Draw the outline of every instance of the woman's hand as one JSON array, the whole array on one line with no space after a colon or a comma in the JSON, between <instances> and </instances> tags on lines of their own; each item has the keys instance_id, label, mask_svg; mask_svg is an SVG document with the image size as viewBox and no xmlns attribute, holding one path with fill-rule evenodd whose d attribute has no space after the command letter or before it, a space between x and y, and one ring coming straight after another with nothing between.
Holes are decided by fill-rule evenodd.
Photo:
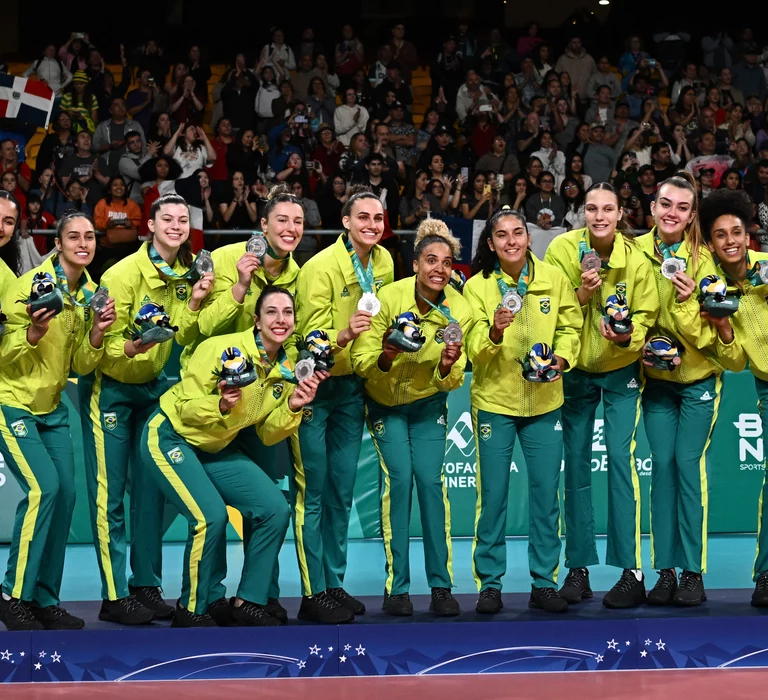
<instances>
[{"instance_id":1,"label":"woman's hand","mask_svg":"<svg viewBox=\"0 0 768 700\"><path fill-rule=\"evenodd\" d=\"M509 310L500 305L496 310L494 314L493 324L490 329L489 334L490 339L496 344L501 342L505 330L513 323L515 315Z\"/></svg>"},{"instance_id":2,"label":"woman's hand","mask_svg":"<svg viewBox=\"0 0 768 700\"><path fill-rule=\"evenodd\" d=\"M219 410L222 415L226 414L234 408L242 397L242 392L239 388L227 387L226 382L222 380L217 385L221 393L219 404Z\"/></svg>"},{"instance_id":3,"label":"woman's hand","mask_svg":"<svg viewBox=\"0 0 768 700\"><path fill-rule=\"evenodd\" d=\"M194 311L198 311L203 300L209 295L213 288L214 280L214 272L206 272L200 280L197 281L193 287L189 303L188 305L190 310Z\"/></svg>"},{"instance_id":4,"label":"woman's hand","mask_svg":"<svg viewBox=\"0 0 768 700\"><path fill-rule=\"evenodd\" d=\"M109 298L106 304L100 313L95 313L95 315L89 337L91 346L95 348L101 347L105 333L111 325L115 322L116 318L115 302L113 298Z\"/></svg>"},{"instance_id":5,"label":"woman's hand","mask_svg":"<svg viewBox=\"0 0 768 700\"><path fill-rule=\"evenodd\" d=\"M576 290L577 296L581 305L585 305L597 289L602 285L602 281L597 271L595 270L591 270L582 273L581 278L581 286Z\"/></svg>"},{"instance_id":6,"label":"woman's hand","mask_svg":"<svg viewBox=\"0 0 768 700\"><path fill-rule=\"evenodd\" d=\"M462 347L461 343L446 343L441 354L440 366L440 374L444 379L450 372L452 367L462 354Z\"/></svg>"},{"instance_id":7,"label":"woman's hand","mask_svg":"<svg viewBox=\"0 0 768 700\"><path fill-rule=\"evenodd\" d=\"M31 305L27 305L27 312L31 320L31 324L27 331L27 340L30 345L36 346L48 331L50 321L55 317L55 311L42 309L32 313Z\"/></svg>"},{"instance_id":8,"label":"woman's hand","mask_svg":"<svg viewBox=\"0 0 768 700\"><path fill-rule=\"evenodd\" d=\"M358 337L364 332L370 329L371 326L372 316L370 312L358 310L350 317L349 326L341 331L337 338L337 342L340 347L344 347Z\"/></svg>"},{"instance_id":9,"label":"woman's hand","mask_svg":"<svg viewBox=\"0 0 768 700\"><path fill-rule=\"evenodd\" d=\"M155 342L143 343L140 337L136 339L126 341L124 348L124 354L129 358L133 358L140 354L144 354L148 352L158 344Z\"/></svg>"},{"instance_id":10,"label":"woman's hand","mask_svg":"<svg viewBox=\"0 0 768 700\"><path fill-rule=\"evenodd\" d=\"M600 332L607 340L619 344L624 344L630 342L635 327L632 325L629 333L623 334L618 334L614 332L609 323L606 323L604 319L601 319Z\"/></svg>"},{"instance_id":11,"label":"woman's hand","mask_svg":"<svg viewBox=\"0 0 768 700\"><path fill-rule=\"evenodd\" d=\"M677 301L681 303L687 301L695 291L697 287L696 281L690 277L685 272L679 271L670 279L677 291Z\"/></svg>"},{"instance_id":12,"label":"woman's hand","mask_svg":"<svg viewBox=\"0 0 768 700\"><path fill-rule=\"evenodd\" d=\"M249 288L255 271L261 267L261 261L255 253L247 252L238 260L236 267L238 274L238 282L233 286L232 291L233 296L237 302L242 304Z\"/></svg>"},{"instance_id":13,"label":"woman's hand","mask_svg":"<svg viewBox=\"0 0 768 700\"><path fill-rule=\"evenodd\" d=\"M309 377L298 384L291 395L288 401L290 409L295 413L305 406L309 404L314 400L319 384L330 376L329 372L321 371L317 371Z\"/></svg>"},{"instance_id":14,"label":"woman's hand","mask_svg":"<svg viewBox=\"0 0 768 700\"><path fill-rule=\"evenodd\" d=\"M401 349L396 347L388 342L389 337L392 332L392 328L388 328L385 332L382 341L382 352L379 357L378 362L379 369L384 372L388 372L391 368L393 363L397 356L403 352Z\"/></svg>"}]
</instances>

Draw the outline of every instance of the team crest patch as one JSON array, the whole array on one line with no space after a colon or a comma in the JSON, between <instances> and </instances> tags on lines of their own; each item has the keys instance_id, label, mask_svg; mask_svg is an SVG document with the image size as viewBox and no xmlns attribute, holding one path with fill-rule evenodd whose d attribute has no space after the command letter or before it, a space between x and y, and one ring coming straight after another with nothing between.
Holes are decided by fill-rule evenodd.
<instances>
[{"instance_id":1,"label":"team crest patch","mask_svg":"<svg viewBox=\"0 0 768 700\"><path fill-rule=\"evenodd\" d=\"M479 425L479 435L482 440L486 441L490 439L492 435L492 429L490 423L483 423Z\"/></svg>"},{"instance_id":2,"label":"team crest patch","mask_svg":"<svg viewBox=\"0 0 768 700\"><path fill-rule=\"evenodd\" d=\"M374 283L376 291L379 291L383 285L384 284L384 280L383 279L379 279L374 281Z\"/></svg>"},{"instance_id":3,"label":"team crest patch","mask_svg":"<svg viewBox=\"0 0 768 700\"><path fill-rule=\"evenodd\" d=\"M86 323L90 322L91 316L91 308L89 307L85 307L83 311L84 311L84 319Z\"/></svg>"},{"instance_id":4,"label":"team crest patch","mask_svg":"<svg viewBox=\"0 0 768 700\"><path fill-rule=\"evenodd\" d=\"M253 296L253 291L251 287L249 287L246 292L246 296Z\"/></svg>"},{"instance_id":5,"label":"team crest patch","mask_svg":"<svg viewBox=\"0 0 768 700\"><path fill-rule=\"evenodd\" d=\"M302 423L308 424L312 422L313 416L313 408L310 406L303 408L302 413Z\"/></svg>"},{"instance_id":6,"label":"team crest patch","mask_svg":"<svg viewBox=\"0 0 768 700\"><path fill-rule=\"evenodd\" d=\"M373 425L373 429L376 436L380 437L385 434L385 426L383 420L379 419Z\"/></svg>"},{"instance_id":7,"label":"team crest patch","mask_svg":"<svg viewBox=\"0 0 768 700\"><path fill-rule=\"evenodd\" d=\"M626 295L627 287L626 282L620 282L615 285L616 293L618 295L620 295L626 297Z\"/></svg>"},{"instance_id":8,"label":"team crest patch","mask_svg":"<svg viewBox=\"0 0 768 700\"><path fill-rule=\"evenodd\" d=\"M345 285L340 296L343 297L349 297L350 295L348 288Z\"/></svg>"},{"instance_id":9,"label":"team crest patch","mask_svg":"<svg viewBox=\"0 0 768 700\"><path fill-rule=\"evenodd\" d=\"M282 395L284 390L284 386L282 382L274 384L272 391L272 394L275 399L279 399Z\"/></svg>"},{"instance_id":10,"label":"team crest patch","mask_svg":"<svg viewBox=\"0 0 768 700\"><path fill-rule=\"evenodd\" d=\"M27 427L23 420L18 420L10 425L11 428L15 436L19 438L26 437L28 433Z\"/></svg>"},{"instance_id":11,"label":"team crest patch","mask_svg":"<svg viewBox=\"0 0 768 700\"><path fill-rule=\"evenodd\" d=\"M442 328L436 332L435 337L435 342L439 344L444 342L444 329Z\"/></svg>"},{"instance_id":12,"label":"team crest patch","mask_svg":"<svg viewBox=\"0 0 768 700\"><path fill-rule=\"evenodd\" d=\"M175 292L177 299L184 302L187 298L187 287L186 283L180 283L175 285Z\"/></svg>"},{"instance_id":13,"label":"team crest patch","mask_svg":"<svg viewBox=\"0 0 768 700\"><path fill-rule=\"evenodd\" d=\"M539 301L540 309L543 314L549 314L551 306L551 302L550 297L542 297Z\"/></svg>"},{"instance_id":14,"label":"team crest patch","mask_svg":"<svg viewBox=\"0 0 768 700\"><path fill-rule=\"evenodd\" d=\"M166 453L171 462L175 464L181 464L184 460L184 455L179 447L176 447Z\"/></svg>"},{"instance_id":15,"label":"team crest patch","mask_svg":"<svg viewBox=\"0 0 768 700\"><path fill-rule=\"evenodd\" d=\"M115 412L109 412L104 414L104 425L107 430L113 431L117 427L118 423L117 416Z\"/></svg>"}]
</instances>

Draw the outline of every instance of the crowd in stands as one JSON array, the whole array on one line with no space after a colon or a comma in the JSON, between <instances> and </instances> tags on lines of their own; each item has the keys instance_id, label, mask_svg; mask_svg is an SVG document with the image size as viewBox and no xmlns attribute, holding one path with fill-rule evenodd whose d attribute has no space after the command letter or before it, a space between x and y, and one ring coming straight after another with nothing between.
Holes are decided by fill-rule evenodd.
<instances>
[{"instance_id":1,"label":"crowd in stands","mask_svg":"<svg viewBox=\"0 0 768 700\"><path fill-rule=\"evenodd\" d=\"M31 169L27 164L25 127L7 119L0 126L1 188L14 193L27 213L22 232L50 228L63 211L74 207L92 215L101 235L93 273L138 248L152 201L175 190L193 206L193 228L205 232L206 248L230 241L214 231L258 228L270 184L284 181L305 201L308 229L341 229L341 211L350 183L367 184L385 203L387 218L385 245L394 252L400 248L396 230L414 230L427 216L448 215L483 221L505 203L524 214L535 237L584 226L584 193L591 183L610 180L621 192L625 223L631 230L650 227L650 206L658 183L682 168L694 174L703 198L716 188L744 189L754 206L753 232L768 227L768 53L747 28L734 38L715 29L696 40L681 30L626 38L624 54L604 56L573 32L566 45L550 42L537 23L517 31L493 29L483 41L464 21L431 57L417 51L403 23L393 24L388 43L364 47L352 26L344 25L339 36L317 38L309 27L292 36L274 27L271 41L251 56L240 52L215 82L200 44L173 63L154 40L136 48L120 47L121 71L117 79L88 35L74 34L62 45L48 44L22 75L46 81L56 94L53 118ZM412 80L421 67L430 67L431 101L415 110ZM300 263L332 241L330 237L306 235L296 256ZM33 237L39 254L48 253L48 238ZM408 275L409 246L399 249Z\"/></svg>"}]
</instances>

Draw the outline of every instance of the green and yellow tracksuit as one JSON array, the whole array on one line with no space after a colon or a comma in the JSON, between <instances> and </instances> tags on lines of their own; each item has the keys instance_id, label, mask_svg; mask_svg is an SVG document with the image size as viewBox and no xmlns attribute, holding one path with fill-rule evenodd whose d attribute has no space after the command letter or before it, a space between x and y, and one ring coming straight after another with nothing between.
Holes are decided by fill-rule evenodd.
<instances>
[{"instance_id":1,"label":"green and yellow tracksuit","mask_svg":"<svg viewBox=\"0 0 768 700\"><path fill-rule=\"evenodd\" d=\"M736 283L729 279L720 266L716 272L729 286L729 293L739 294L739 310L729 318L735 339L734 344L726 345L720 342L718 346L720 359L726 368L733 371L741 371L748 364L754 377L758 398L758 409L761 420L763 437L768 436L768 306L766 299L768 287L760 280L755 263L768 260L768 254L749 250L747 255L748 276L739 287L734 288ZM768 572L768 529L762 526L768 519L768 479L764 478L758 506L757 548L752 577L756 581L761 574ZM732 345L736 345L739 351L736 355L732 352Z\"/></svg>"},{"instance_id":2,"label":"green and yellow tracksuit","mask_svg":"<svg viewBox=\"0 0 768 700\"><path fill-rule=\"evenodd\" d=\"M133 586L160 586L161 580L162 543L164 498L143 467L139 454L139 438L145 424L168 385L162 370L172 353L173 341L158 344L146 353L130 358L125 355L124 347L136 315L143 305L151 302L163 306L173 325L180 327L173 340L183 346L195 341L198 334L197 313L190 310L188 304L193 284L187 279L165 277L149 259L148 244L144 243L137 252L118 262L103 275L101 283L114 299L117 318L104 339L105 351L95 373L79 380L79 396L89 500L95 543L102 581L102 599L115 600L128 596L128 583L126 579L126 529L123 503L130 470L131 564ZM188 270L177 260L171 268L177 274L183 274Z\"/></svg>"},{"instance_id":3,"label":"green and yellow tracksuit","mask_svg":"<svg viewBox=\"0 0 768 700\"><path fill-rule=\"evenodd\" d=\"M661 274L661 256L655 242L656 228L636 239L636 244L651 263L660 301L660 312L652 334L667 336L680 344L682 362L672 371L644 367L646 383L643 399L643 416L653 462L650 509L652 566L657 569L680 568L695 573L704 573L706 569L709 484L706 454L717 418L722 386L722 373L729 354L737 354L736 343L723 346L714 327L700 317L698 289L684 302L678 302L674 284ZM717 273L711 254L702 246L695 266L687 235L674 255L686 261L686 274L698 283L706 276Z\"/></svg>"},{"instance_id":4,"label":"green and yellow tracksuit","mask_svg":"<svg viewBox=\"0 0 768 700\"><path fill-rule=\"evenodd\" d=\"M450 319L435 308L422 315L416 303L415 277L399 281L383 289L379 295L381 310L372 320L371 329L355 341L350 355L355 372L364 378L368 427L378 454L380 466L381 524L386 560L386 594L393 595L408 593L410 582L409 557L409 533L413 485L415 480L421 515L427 578L429 587L451 588L453 584L450 509L443 471L447 425L447 392L462 386L467 357L463 352L445 377L441 376L439 365L444 345L442 334ZM395 318L409 310L422 319L420 327L426 341L418 352L398 354L388 372L381 371L378 364L385 332ZM472 308L459 292L448 286L436 305L448 309L467 337L473 323Z\"/></svg>"},{"instance_id":5,"label":"green and yellow tracksuit","mask_svg":"<svg viewBox=\"0 0 768 700\"><path fill-rule=\"evenodd\" d=\"M58 604L67 540L75 502L74 457L70 434L68 409L60 401L70 373L85 374L91 373L102 357L104 349L91 347L89 335L92 324L92 311L86 307L76 307L65 295L64 310L51 320L47 332L35 347L27 342L27 330L31 324L25 305L15 302L30 295L34 274L47 271L56 279L52 257L38 268L27 273L6 288L5 299L14 301L4 307L8 320L5 335L0 342L0 453L25 494L18 506L6 576L1 590L8 595L44 607ZM96 289L85 271L74 299L84 304L83 283Z\"/></svg>"},{"instance_id":6,"label":"green and yellow tracksuit","mask_svg":"<svg viewBox=\"0 0 768 700\"><path fill-rule=\"evenodd\" d=\"M253 273L251 283L242 304L238 303L232 295L232 289L238 282L237 264L246 251L246 242L240 242L217 248L212 254L215 272L215 279L212 291L202 303L199 314L200 335L197 341L185 347L181 357L182 375L193 352L206 338L253 329L256 303L265 286L272 285L286 289L295 296L297 276L300 268L291 255L287 258L279 275L273 279L262 266ZM238 438L238 447L278 483L286 473L282 464L287 461L288 443L284 442L266 447L259 438L255 430L248 428ZM276 566L270 597L279 598L278 570ZM238 527L244 539L248 537L249 520L242 520L242 529ZM232 512L233 524L237 516Z\"/></svg>"},{"instance_id":7,"label":"green and yellow tracksuit","mask_svg":"<svg viewBox=\"0 0 768 700\"><path fill-rule=\"evenodd\" d=\"M467 341L467 355L473 367L471 390L472 417L477 451L477 495L475 529L473 545L473 573L479 590L502 587L502 579L506 571L506 529L510 466L516 439L519 435L528 471L529 525L528 552L530 573L535 587L552 587L556 585L561 546L559 526L559 487L563 442L561 407L563 403L563 382L531 383L523 378L522 365L534 344L545 343L571 367L575 365L579 355L582 315L571 283L560 270L528 254L529 279L521 310L496 344L489 336L502 296L495 272L486 277L478 273L466 282L463 294L473 311L475 322ZM506 287L519 287L511 277L499 269L498 273Z\"/></svg>"},{"instance_id":8,"label":"green and yellow tracksuit","mask_svg":"<svg viewBox=\"0 0 768 700\"><path fill-rule=\"evenodd\" d=\"M8 297L7 292L11 286L16 280L16 276L3 260L0 260L0 307L4 304L6 308L10 307L11 301Z\"/></svg>"},{"instance_id":9,"label":"green and yellow tracksuit","mask_svg":"<svg viewBox=\"0 0 768 700\"><path fill-rule=\"evenodd\" d=\"M562 419L565 461L565 482L566 566L570 569L598 564L592 495L592 447L595 416L598 405L603 402L608 475L608 523L606 564L626 569L641 569L641 493L634 455L636 430L640 419L643 384L640 360L648 332L655 322L659 312L659 301L649 262L635 243L616 232L612 253L599 272L602 283L581 310L584 321L581 333L581 348L578 360L572 371L563 377L565 400ZM545 259L563 271L574 289L581 286L581 256L591 248L588 229L578 229L557 237L548 248ZM629 343L623 346L606 339L599 331L608 299L613 296L624 297L631 312L634 329Z\"/></svg>"},{"instance_id":10,"label":"green and yellow tracksuit","mask_svg":"<svg viewBox=\"0 0 768 700\"><path fill-rule=\"evenodd\" d=\"M285 499L270 477L236 447L237 436L245 428L254 427L265 445L273 445L295 433L301 420L301 411L293 413L287 399L293 392L293 360L286 357L269 369L262 365L252 330L207 339L198 347L182 379L162 396L159 407L145 425L141 440L142 457L166 498L176 506L189 523L189 534L185 552L181 604L193 612L203 613L211 602L225 596L223 581L226 574L226 504L236 508L249 524L249 537L244 540L245 559L238 597L254 603L266 604L274 567L289 523L290 509ZM217 371L221 369L221 355L229 348L237 348L254 363L258 376L257 381L242 389L242 398L230 412L220 413Z\"/></svg>"},{"instance_id":11,"label":"green and yellow tracksuit","mask_svg":"<svg viewBox=\"0 0 768 700\"><path fill-rule=\"evenodd\" d=\"M327 333L333 348L335 363L330 378L321 384L311 405L305 407L299 432L290 438L294 469L291 486L295 537L303 595L312 596L330 587L342 587L346 565L349 522L365 417L365 409L361 381L353 372L349 349L371 332L364 333L357 340L343 348L337 344L338 333L347 327L363 294L342 234L335 243L314 256L301 268L296 285L297 319L296 329L304 338L310 331L321 330ZM373 277L376 291L394 280L393 262L388 250L378 245L371 250Z\"/></svg>"}]
</instances>

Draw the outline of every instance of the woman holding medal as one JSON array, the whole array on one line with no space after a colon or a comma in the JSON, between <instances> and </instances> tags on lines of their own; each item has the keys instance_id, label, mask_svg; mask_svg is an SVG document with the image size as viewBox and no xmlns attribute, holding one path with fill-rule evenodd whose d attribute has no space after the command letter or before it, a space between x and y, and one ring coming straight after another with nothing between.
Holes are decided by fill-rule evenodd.
<instances>
[{"instance_id":1,"label":"woman holding medal","mask_svg":"<svg viewBox=\"0 0 768 700\"><path fill-rule=\"evenodd\" d=\"M126 624L140 624L172 616L173 610L160 596L164 498L153 481L148 478L137 448L142 429L168 385L163 369L170 356L174 339L180 346L194 342L198 334L198 309L214 284L212 271L200 276L188 240L190 232L189 209L184 199L174 193L158 198L151 206L148 241L135 253L112 266L100 281L114 299L118 318L105 339L105 351L94 374L80 379L79 389L87 481L94 537L102 581L102 606L98 619ZM133 576L129 586L126 577L126 537L123 504L130 461L131 469L131 568ZM137 314L145 318L139 325Z\"/></svg>"},{"instance_id":2,"label":"woman holding medal","mask_svg":"<svg viewBox=\"0 0 768 700\"><path fill-rule=\"evenodd\" d=\"M746 193L721 190L712 193L700 203L700 217L702 236L709 249L720 262L716 273L728 286L728 291L738 296L738 310L729 317L718 318L714 315L707 314L708 321L719 331L718 356L722 364L731 371L740 371L748 363L754 378L758 399L758 406L764 434L768 434L768 356L765 351L768 340L768 306L765 301L768 281L768 254L749 250L750 236L748 232L752 222L752 205ZM751 600L753 607L768 608L768 527L763 527L768 519L768 477L764 479L758 506L757 550L753 570L755 586Z\"/></svg>"},{"instance_id":3,"label":"woman holding medal","mask_svg":"<svg viewBox=\"0 0 768 700\"><path fill-rule=\"evenodd\" d=\"M387 574L383 609L388 615L409 616L414 612L410 599L409 532L413 485L415 481L421 514L428 585L432 588L431 611L440 616L455 616L460 612L458 603L451 594L453 583L449 504L443 475L447 414L447 393L463 384L466 356L462 352L462 340L473 324L472 307L450 283L454 258L459 256L460 244L443 222L431 218L419 226L415 241L413 268L416 276L401 280L383 289L378 297L382 308L372 319L370 331L359 338L352 347L351 358L354 369L365 381L366 406L368 426L379 456L381 471L381 512Z\"/></svg>"},{"instance_id":4,"label":"woman holding medal","mask_svg":"<svg viewBox=\"0 0 768 700\"><path fill-rule=\"evenodd\" d=\"M706 453L717 418L722 386L722 367L717 360L722 343L718 341L718 332L700 313L698 286L702 279L717 272L711 254L703 245L698 218L698 199L694 179L686 173L679 173L661 183L651 208L655 224L650 232L635 239L638 247L651 262L660 300L660 313L652 333L672 342L667 358L660 358L654 350L660 345L656 338L649 342L643 358L646 381L643 397L643 416L653 462L651 489L651 563L659 572L658 582L648 595L648 604L694 606L706 601L702 576L707 566L708 483ZM679 584L676 573L677 566L682 569Z\"/></svg>"},{"instance_id":5,"label":"woman holding medal","mask_svg":"<svg viewBox=\"0 0 768 700\"><path fill-rule=\"evenodd\" d=\"M361 337L365 337L381 307L376 294L380 288L393 282L393 261L388 251L378 244L384 233L384 209L378 197L365 188L353 189L342 210L342 222L346 230L333 244L310 259L299 271L296 290L298 330L302 337L313 331L323 331L329 338L335 363L329 380L320 386L316 400L305 407L299 432L290 438L294 468L291 487L294 510L294 532L303 592L299 618L330 624L349 622L366 607L343 589L349 521L365 416L362 381L354 374L350 359L350 349Z\"/></svg>"},{"instance_id":6,"label":"woman holding medal","mask_svg":"<svg viewBox=\"0 0 768 700\"><path fill-rule=\"evenodd\" d=\"M533 579L529 606L551 612L567 612L568 604L558 593L556 585L561 546L559 528L559 485L563 440L561 409L564 383L556 380L578 361L582 315L571 284L560 270L538 259L529 251L530 235L523 215L506 206L490 219L479 240L471 277L464 289L464 297L474 312L475 323L467 339L467 355L473 366L471 394L473 424L477 448L477 514L473 552L473 571L480 595L477 604L477 613L496 614L502 609L501 590L506 567L506 523L510 462L518 433L528 468L530 516L529 539L529 568ZM552 355L545 371L552 373L543 381L519 370L519 363L526 369L531 351L542 343L551 348Z\"/></svg>"},{"instance_id":7,"label":"woman holding medal","mask_svg":"<svg viewBox=\"0 0 768 700\"><path fill-rule=\"evenodd\" d=\"M75 502L74 457L69 428L69 412L60 399L71 371L82 375L92 372L104 353L104 333L115 322L115 305L110 299L97 315L88 307L96 289L86 270L96 251L96 238L92 221L81 213L73 212L59 219L55 254L36 269L28 272L6 289L5 298L26 299L27 305L9 304L7 329L0 346L0 453L24 493L17 509L7 571L0 595L0 618L9 630L80 630L85 623L58 605L68 535Z\"/></svg>"},{"instance_id":8,"label":"woman holding medal","mask_svg":"<svg viewBox=\"0 0 768 700\"><path fill-rule=\"evenodd\" d=\"M560 593L570 604L592 597L588 567L598 564L591 488L593 425L598 404L603 403L608 469L608 528L606 564L622 568L622 576L602 600L607 608L630 608L645 602L646 594L642 571L640 518L641 496L634 455L635 437L641 409L642 380L640 362L647 335L658 315L659 302L650 264L640 250L619 232L622 210L614 187L603 181L592 186L585 197L586 228L574 230L556 238L549 246L544 260L562 270L575 290L584 318L579 357L572 371L562 379L565 398L562 419L565 465L566 566L570 569Z\"/></svg>"},{"instance_id":9,"label":"woman holding medal","mask_svg":"<svg viewBox=\"0 0 768 700\"><path fill-rule=\"evenodd\" d=\"M166 498L176 506L189 523L181 597L177 603L173 627L209 627L231 616L238 625L275 626L281 622L269 612L268 597L272 574L289 523L290 507L271 478L241 451L234 442L244 429L254 426L264 444L276 444L297 430L304 406L312 401L319 383L329 375L323 372L311 374L299 384L283 345L294 331L294 303L289 291L268 285L255 303L256 328L208 339L198 347L182 379L162 396L159 407L146 424L141 441L143 458ZM250 524L250 537L246 540L243 573L236 597L229 602L220 583L221 554L226 547L227 504L237 509Z\"/></svg>"},{"instance_id":10,"label":"woman holding medal","mask_svg":"<svg viewBox=\"0 0 768 700\"><path fill-rule=\"evenodd\" d=\"M15 234L20 224L22 214L20 206L10 193L0 189L0 303L5 302L6 306L10 306L10 301L6 300L6 290L15 282L19 267L19 249Z\"/></svg>"}]
</instances>

